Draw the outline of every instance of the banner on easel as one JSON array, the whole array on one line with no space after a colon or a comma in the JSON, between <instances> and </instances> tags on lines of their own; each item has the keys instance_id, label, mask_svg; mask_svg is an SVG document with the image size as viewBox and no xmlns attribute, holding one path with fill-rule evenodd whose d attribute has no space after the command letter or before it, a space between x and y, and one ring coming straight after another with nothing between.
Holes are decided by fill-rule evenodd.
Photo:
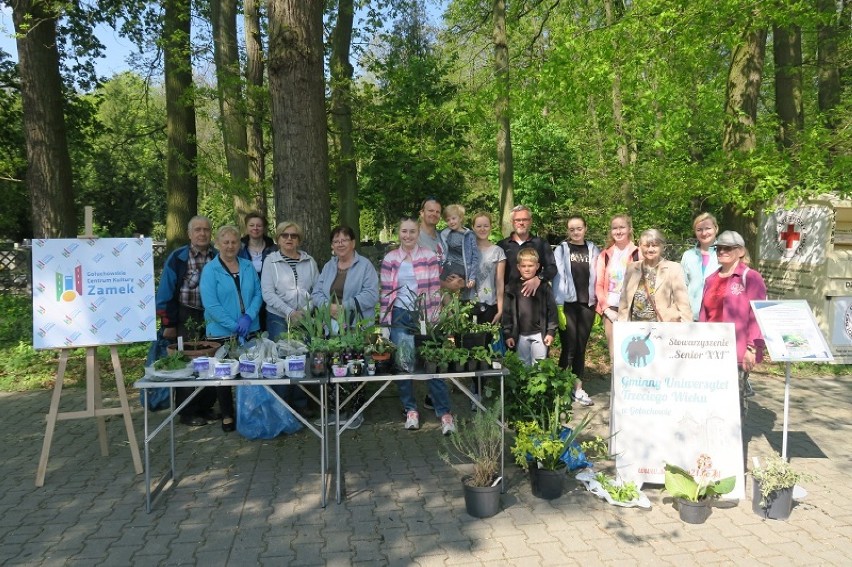
<instances>
[{"instance_id":1,"label":"banner on easel","mask_svg":"<svg viewBox=\"0 0 852 567\"><path fill-rule=\"evenodd\" d=\"M615 323L613 337L614 353L611 413L611 446L620 476L638 483L664 483L664 464L669 463L689 469L695 466L698 456L704 454L711 457L717 477L737 476L737 487L729 497L740 498L744 496L743 461L735 335L731 323L630 323Z\"/></svg>"},{"instance_id":2,"label":"banner on easel","mask_svg":"<svg viewBox=\"0 0 852 567\"><path fill-rule=\"evenodd\" d=\"M96 238L34 240L32 249L33 291L33 344L35 349L70 348L151 341L156 338L155 291L153 272L153 246L150 238L97 239Z\"/></svg>"}]
</instances>

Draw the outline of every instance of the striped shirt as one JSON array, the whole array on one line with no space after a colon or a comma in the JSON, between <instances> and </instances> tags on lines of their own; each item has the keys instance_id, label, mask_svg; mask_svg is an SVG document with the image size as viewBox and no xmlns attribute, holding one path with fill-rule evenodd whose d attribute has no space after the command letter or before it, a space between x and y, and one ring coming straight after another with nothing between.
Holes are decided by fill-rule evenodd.
<instances>
[{"instance_id":1,"label":"striped shirt","mask_svg":"<svg viewBox=\"0 0 852 567\"><path fill-rule=\"evenodd\" d=\"M427 317L430 321L434 321L437 317L441 303L440 286L440 272L438 258L432 251L417 245L408 255L401 247L388 253L382 261L380 273L381 288L380 299L380 322L390 322L390 312L393 307L400 307L402 298L397 302L397 296L400 292L400 283L398 279L400 265L409 256L417 283L417 294L424 297L424 301Z\"/></svg>"}]
</instances>

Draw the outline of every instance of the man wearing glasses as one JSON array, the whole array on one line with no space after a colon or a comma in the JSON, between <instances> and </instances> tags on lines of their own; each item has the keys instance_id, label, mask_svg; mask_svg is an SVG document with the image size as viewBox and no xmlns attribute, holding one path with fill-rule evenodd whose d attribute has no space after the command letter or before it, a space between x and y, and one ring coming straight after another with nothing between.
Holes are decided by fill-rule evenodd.
<instances>
[{"instance_id":1,"label":"man wearing glasses","mask_svg":"<svg viewBox=\"0 0 852 567\"><path fill-rule=\"evenodd\" d=\"M190 320L196 323L202 331L205 327L204 316L199 287L201 271L207 263L215 257L216 251L211 245L211 237L212 229L210 220L202 216L194 216L188 223L189 244L178 248L171 253L165 263L156 295L156 304L157 314L160 319L162 337L174 342L179 335L188 338L185 324ZM181 412L181 422L187 425L199 426L219 419L211 409L217 397L214 388L204 388ZM176 388L176 403L180 404L193 389L189 388Z\"/></svg>"},{"instance_id":2,"label":"man wearing glasses","mask_svg":"<svg viewBox=\"0 0 852 567\"><path fill-rule=\"evenodd\" d=\"M532 215L530 209L522 204L512 208L511 217L514 230L509 236L497 243L505 252L506 258L505 283L520 280L520 275L517 265L517 254L523 248L532 247L538 253L540 268L535 277L525 281L521 288L522 295L529 297L535 294L540 285L551 282L557 274L557 268L553 252L546 240L531 234Z\"/></svg>"}]
</instances>

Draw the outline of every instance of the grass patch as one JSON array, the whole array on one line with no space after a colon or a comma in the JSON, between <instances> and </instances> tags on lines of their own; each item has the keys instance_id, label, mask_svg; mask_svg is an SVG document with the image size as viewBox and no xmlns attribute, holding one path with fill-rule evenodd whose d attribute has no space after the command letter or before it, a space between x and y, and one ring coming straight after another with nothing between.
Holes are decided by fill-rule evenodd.
<instances>
[{"instance_id":1,"label":"grass patch","mask_svg":"<svg viewBox=\"0 0 852 567\"><path fill-rule=\"evenodd\" d=\"M0 321L0 391L22 391L52 388L55 382L59 359L59 350L53 349L35 351L32 346L32 307L29 295L0 295L0 312L4 314ZM148 342L118 346L118 351L126 384L130 385L142 376L145 358L149 347ZM64 387L85 387L85 349L79 348L70 352L64 380ZM109 349L100 346L97 351L98 364L104 390L112 390L116 387Z\"/></svg>"}]
</instances>

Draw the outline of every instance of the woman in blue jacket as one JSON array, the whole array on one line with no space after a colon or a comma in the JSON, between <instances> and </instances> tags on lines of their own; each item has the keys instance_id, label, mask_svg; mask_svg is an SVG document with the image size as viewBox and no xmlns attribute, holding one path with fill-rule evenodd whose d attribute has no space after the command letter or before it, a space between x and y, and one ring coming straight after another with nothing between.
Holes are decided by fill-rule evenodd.
<instances>
[{"instance_id":1,"label":"woman in blue jacket","mask_svg":"<svg viewBox=\"0 0 852 567\"><path fill-rule=\"evenodd\" d=\"M681 262L685 278L689 300L693 315L693 320L698 321L706 280L721 267L716 256L715 243L719 227L716 219L711 213L702 213L693 220L693 228L697 241L696 246L685 251L682 257Z\"/></svg>"},{"instance_id":2,"label":"woman in blue jacket","mask_svg":"<svg viewBox=\"0 0 852 567\"><path fill-rule=\"evenodd\" d=\"M216 243L219 250L219 256L207 264L202 272L200 283L200 290L206 324L206 335L210 340L225 339L236 336L245 341L249 334L259 331L259 312L262 302L260 282L251 261L236 257L240 247L239 233L235 226L224 226L218 230ZM221 412L223 416L222 427L223 431L233 431L235 428L233 395L230 387L216 388Z\"/></svg>"}]
</instances>

